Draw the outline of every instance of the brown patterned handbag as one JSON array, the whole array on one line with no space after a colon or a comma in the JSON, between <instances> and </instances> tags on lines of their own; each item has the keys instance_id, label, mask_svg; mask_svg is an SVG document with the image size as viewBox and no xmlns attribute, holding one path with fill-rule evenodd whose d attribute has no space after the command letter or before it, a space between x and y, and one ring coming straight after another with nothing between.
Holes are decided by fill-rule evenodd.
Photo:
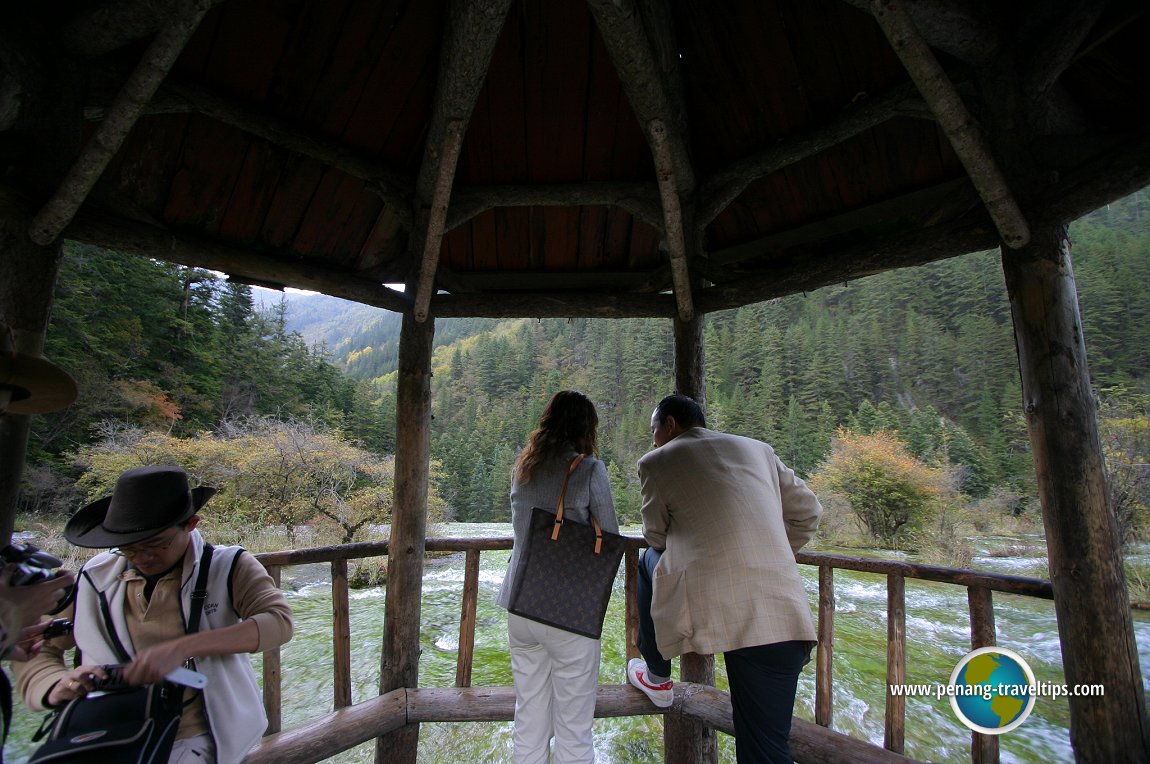
<instances>
[{"instance_id":1,"label":"brown patterned handbag","mask_svg":"<svg viewBox=\"0 0 1150 764\"><path fill-rule=\"evenodd\" d=\"M597 518L590 512L591 525L564 518L564 503L568 480L585 455L579 455L569 464L555 511L537 507L532 510L531 522L522 556L520 575L511 593L509 611L526 618L594 639L599 639L617 571L626 546L626 540L620 535L603 531Z\"/></svg>"}]
</instances>

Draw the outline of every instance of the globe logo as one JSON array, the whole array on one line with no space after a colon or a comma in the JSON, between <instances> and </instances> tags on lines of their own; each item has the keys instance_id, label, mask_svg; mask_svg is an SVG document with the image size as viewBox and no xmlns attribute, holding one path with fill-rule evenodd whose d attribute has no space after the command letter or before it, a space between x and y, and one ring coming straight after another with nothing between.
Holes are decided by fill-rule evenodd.
<instances>
[{"instance_id":1,"label":"globe logo","mask_svg":"<svg viewBox=\"0 0 1150 764\"><path fill-rule=\"evenodd\" d=\"M1037 682L1031 668L1021 656L1008 649L997 647L983 647L970 652L959 661L951 675L948 690L952 707L959 720L972 730L985 734L998 735L1014 729L1023 723L1031 713L1035 702Z\"/></svg>"}]
</instances>

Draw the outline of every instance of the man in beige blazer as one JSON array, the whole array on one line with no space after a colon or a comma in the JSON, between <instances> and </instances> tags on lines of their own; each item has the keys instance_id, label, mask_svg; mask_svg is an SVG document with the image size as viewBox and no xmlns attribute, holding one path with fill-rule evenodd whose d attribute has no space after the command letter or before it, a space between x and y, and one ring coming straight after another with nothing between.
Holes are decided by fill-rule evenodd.
<instances>
[{"instance_id":1,"label":"man in beige blazer","mask_svg":"<svg viewBox=\"0 0 1150 764\"><path fill-rule=\"evenodd\" d=\"M817 636L794 554L813 537L823 508L814 493L761 441L706 429L703 411L693 399L675 394L660 401L650 421L655 448L639 460L645 538L650 546L641 557L639 580L640 631L639 648L644 658L628 663L628 680L663 708L672 705L671 658L689 652L704 654L724 653L732 700L738 762L791 762L788 741L798 677Z\"/></svg>"}]
</instances>

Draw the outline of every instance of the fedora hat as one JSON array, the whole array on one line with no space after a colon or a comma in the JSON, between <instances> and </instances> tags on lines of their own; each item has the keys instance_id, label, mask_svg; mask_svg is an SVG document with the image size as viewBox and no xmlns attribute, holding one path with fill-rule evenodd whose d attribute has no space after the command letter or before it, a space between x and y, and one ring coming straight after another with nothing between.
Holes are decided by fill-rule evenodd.
<instances>
[{"instance_id":1,"label":"fedora hat","mask_svg":"<svg viewBox=\"0 0 1150 764\"><path fill-rule=\"evenodd\" d=\"M64 537L74 545L89 548L105 548L131 544L151 537L188 519L198 511L215 492L214 488L206 486L189 489L187 474L182 468L173 466L147 466L128 470L119 477L112 494L83 507L70 518L64 529Z\"/></svg>"},{"instance_id":2,"label":"fedora hat","mask_svg":"<svg viewBox=\"0 0 1150 764\"><path fill-rule=\"evenodd\" d=\"M8 413L20 415L40 414L58 410L70 405L77 397L77 387L73 378L59 367L47 359L26 354L0 351L0 389L9 393L10 398L6 408ZM4 413L4 406L0 406L0 414Z\"/></svg>"}]
</instances>

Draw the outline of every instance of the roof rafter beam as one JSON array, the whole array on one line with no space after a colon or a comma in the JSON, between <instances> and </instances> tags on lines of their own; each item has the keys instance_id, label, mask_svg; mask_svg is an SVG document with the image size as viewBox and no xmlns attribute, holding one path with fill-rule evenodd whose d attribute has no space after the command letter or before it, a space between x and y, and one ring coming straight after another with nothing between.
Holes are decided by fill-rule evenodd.
<instances>
[{"instance_id":1,"label":"roof rafter beam","mask_svg":"<svg viewBox=\"0 0 1150 764\"><path fill-rule=\"evenodd\" d=\"M317 264L255 253L215 242L197 240L150 224L113 217L105 212L82 207L63 231L64 238L188 266L223 272L240 279L315 291L401 313L411 307L411 299L379 282L342 271L334 271ZM0 187L0 205L25 205L21 195L8 188Z\"/></svg>"},{"instance_id":2,"label":"roof rafter beam","mask_svg":"<svg viewBox=\"0 0 1150 764\"><path fill-rule=\"evenodd\" d=\"M858 99L846 108L840 117L833 122L784 138L769 148L736 161L721 169L705 180L699 194L700 199L697 226L707 226L753 182L786 167L816 155L865 131L903 114L918 114L923 101L913 83L906 83L878 96Z\"/></svg>"},{"instance_id":3,"label":"roof rafter beam","mask_svg":"<svg viewBox=\"0 0 1150 764\"><path fill-rule=\"evenodd\" d=\"M720 284L701 290L696 302L700 310L710 312L732 308L820 288L899 268L910 267L996 247L1000 240L990 220L981 211L977 215L880 241L852 247L839 251L790 261L778 267L754 276L742 276L733 284Z\"/></svg>"},{"instance_id":4,"label":"roof rafter beam","mask_svg":"<svg viewBox=\"0 0 1150 764\"><path fill-rule=\"evenodd\" d=\"M649 124L654 147L656 175L662 199L665 222L665 236L678 314L681 321L688 322L694 318L694 308L692 300L690 275L688 270L682 211L675 182L675 166L671 156L665 127L661 121L656 119Z\"/></svg>"},{"instance_id":5,"label":"roof rafter beam","mask_svg":"<svg viewBox=\"0 0 1150 764\"><path fill-rule=\"evenodd\" d=\"M657 187L649 183L593 182L589 183L521 186L457 187L453 193L453 200L448 216L446 227L448 231L491 209L503 207L556 206L618 206L638 219L661 231L664 224Z\"/></svg>"},{"instance_id":6,"label":"roof rafter beam","mask_svg":"<svg viewBox=\"0 0 1150 764\"><path fill-rule=\"evenodd\" d=\"M476 102L489 68L492 55L510 6L510 0L452 0L449 5L449 15L441 57L433 114L416 188L413 217L418 222L413 231L411 251L422 255L415 285L414 319L420 322L427 320L430 302L435 289L435 275L440 255L450 193L464 136Z\"/></svg>"},{"instance_id":7,"label":"roof rafter beam","mask_svg":"<svg viewBox=\"0 0 1150 764\"><path fill-rule=\"evenodd\" d=\"M188 0L181 4L181 12L160 30L149 45L135 69L124 84L95 134L82 151L51 198L35 216L30 226L29 235L34 242L45 247L57 238L82 204L111 159L121 146L143 111L212 4L211 0Z\"/></svg>"},{"instance_id":8,"label":"roof rafter beam","mask_svg":"<svg viewBox=\"0 0 1150 764\"><path fill-rule=\"evenodd\" d=\"M872 0L872 13L920 92L927 102L968 174L991 216L1005 244L1012 248L1020 248L1030 241L1030 230L1004 175L994 159L987 140L939 63L915 27L903 4L906 0Z\"/></svg>"},{"instance_id":9,"label":"roof rafter beam","mask_svg":"<svg viewBox=\"0 0 1150 764\"><path fill-rule=\"evenodd\" d=\"M666 3L647 2L642 15L632 0L588 0L589 7L636 117L644 127L654 160L663 209L664 233L670 260L679 317L686 322L693 317L688 248L697 248L695 239L688 240L685 232L697 230L686 224L684 206L693 209L696 179L688 148L687 132L683 116L685 109L678 96L680 89L672 78L677 65L677 55Z\"/></svg>"},{"instance_id":10,"label":"roof rafter beam","mask_svg":"<svg viewBox=\"0 0 1150 764\"><path fill-rule=\"evenodd\" d=\"M353 177L361 179L394 210L405 227L410 230L412 225L410 211L411 199L414 189L414 179L403 175L382 164L375 159L336 140L246 107L236 102L204 89L170 81L163 86L159 95L168 97L159 107L165 112L172 112L171 99L184 103L190 110L231 126L293 152L316 160Z\"/></svg>"}]
</instances>

